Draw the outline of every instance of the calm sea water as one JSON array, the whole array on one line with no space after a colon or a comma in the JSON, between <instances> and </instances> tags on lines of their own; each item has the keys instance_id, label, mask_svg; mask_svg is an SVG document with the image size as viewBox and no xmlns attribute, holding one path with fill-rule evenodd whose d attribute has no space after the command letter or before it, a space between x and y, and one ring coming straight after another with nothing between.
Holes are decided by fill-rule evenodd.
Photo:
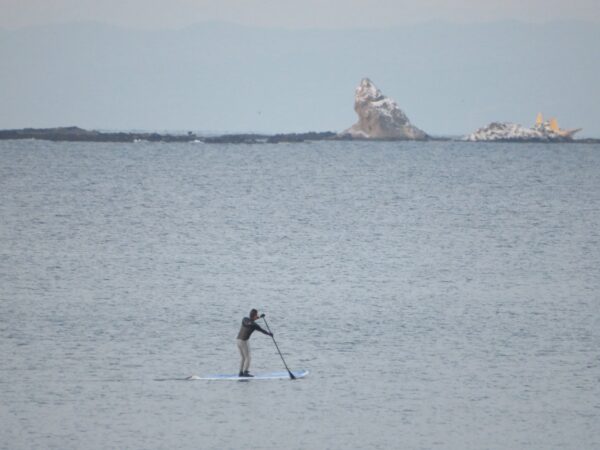
<instances>
[{"instance_id":1,"label":"calm sea water","mask_svg":"<svg viewBox=\"0 0 600 450\"><path fill-rule=\"evenodd\" d=\"M290 449L533 449L600 448L600 147L591 145L532 145L441 143L327 143L238 146L191 144L82 144L0 141L0 449L237 449L241 448ZM227 382L181 381L185 376L237 371L239 357L235 342L240 320L253 306L264 312L291 369L310 369L309 377L299 381ZM253 335L253 372L280 370L284 367L269 337Z\"/></svg>"}]
</instances>

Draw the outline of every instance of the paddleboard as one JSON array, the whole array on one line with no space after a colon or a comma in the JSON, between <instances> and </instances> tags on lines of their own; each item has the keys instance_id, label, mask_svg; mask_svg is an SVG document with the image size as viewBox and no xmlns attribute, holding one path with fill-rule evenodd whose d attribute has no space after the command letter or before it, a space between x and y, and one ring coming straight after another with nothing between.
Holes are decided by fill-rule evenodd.
<instances>
[{"instance_id":1,"label":"paddleboard","mask_svg":"<svg viewBox=\"0 0 600 450\"><path fill-rule=\"evenodd\" d=\"M219 374L204 376L193 375L187 378L187 380L231 380L238 381L261 380L287 379L291 379L288 371L281 371L279 372L273 372L256 374L252 377L241 377L236 374ZM309 370L291 371L295 378L303 378L309 374Z\"/></svg>"}]
</instances>

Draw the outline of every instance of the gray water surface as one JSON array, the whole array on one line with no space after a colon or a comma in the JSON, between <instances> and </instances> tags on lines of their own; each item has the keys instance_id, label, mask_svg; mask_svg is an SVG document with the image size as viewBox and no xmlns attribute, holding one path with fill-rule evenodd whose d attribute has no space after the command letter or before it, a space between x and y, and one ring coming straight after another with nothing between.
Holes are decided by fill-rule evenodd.
<instances>
[{"instance_id":1,"label":"gray water surface","mask_svg":"<svg viewBox=\"0 0 600 450\"><path fill-rule=\"evenodd\" d=\"M240 448L291 449L531 449L600 448L600 146L448 143L365 143L345 142L241 146L190 144L97 144L3 141L0 146L0 449L236 449ZM180 380L190 375L237 372L239 356L234 342L240 320L253 306L264 312L290 367L312 372L299 381L208 382ZM254 373L284 368L270 338L256 333L251 340Z\"/></svg>"}]
</instances>

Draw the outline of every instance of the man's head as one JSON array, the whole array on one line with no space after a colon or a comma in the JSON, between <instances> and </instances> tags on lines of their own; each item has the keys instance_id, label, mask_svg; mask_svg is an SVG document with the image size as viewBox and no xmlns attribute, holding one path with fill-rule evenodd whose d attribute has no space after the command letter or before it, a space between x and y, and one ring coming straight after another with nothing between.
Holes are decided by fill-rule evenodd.
<instances>
[{"instance_id":1,"label":"man's head","mask_svg":"<svg viewBox=\"0 0 600 450\"><path fill-rule=\"evenodd\" d=\"M250 312L250 318L252 321L256 321L259 317L258 312L256 309L252 309Z\"/></svg>"}]
</instances>

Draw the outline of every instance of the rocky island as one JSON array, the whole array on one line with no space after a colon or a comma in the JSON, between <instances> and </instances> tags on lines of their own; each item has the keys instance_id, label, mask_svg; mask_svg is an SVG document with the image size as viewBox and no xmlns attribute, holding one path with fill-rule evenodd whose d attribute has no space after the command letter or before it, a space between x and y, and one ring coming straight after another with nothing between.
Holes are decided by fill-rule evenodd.
<instances>
[{"instance_id":1,"label":"rocky island","mask_svg":"<svg viewBox=\"0 0 600 450\"><path fill-rule=\"evenodd\" d=\"M389 140L427 140L428 134L411 124L405 113L400 109L395 101L385 96L373 83L369 78L363 78L356 89L354 108L359 118L358 122L337 136L343 138Z\"/></svg>"},{"instance_id":2,"label":"rocky island","mask_svg":"<svg viewBox=\"0 0 600 450\"><path fill-rule=\"evenodd\" d=\"M549 142L600 143L600 139L582 139L576 140L572 137L581 129L562 130L555 119L544 121L540 112L533 127L527 128L517 124L505 122L494 122L460 139L432 137L412 124L404 112L400 109L395 101L385 96L369 78L363 78L355 91L354 108L358 116L358 122L340 133L329 131L321 132L287 133L270 135L253 133L210 136L199 135L190 131L186 134L168 134L141 132L107 132L83 129L76 126L38 129L30 128L7 130L0 130L0 140L23 139L34 139L56 141L93 142L197 142L209 144L263 144L292 143L331 140L417 141L434 140L457 140L477 142Z\"/></svg>"},{"instance_id":3,"label":"rocky island","mask_svg":"<svg viewBox=\"0 0 600 450\"><path fill-rule=\"evenodd\" d=\"M34 139L54 141L97 142L134 142L138 141L161 142L186 142L194 140L197 137L191 133L184 135L161 134L157 133L127 132L102 132L94 130L87 130L74 126L68 127L44 128L29 128L9 130L0 130L0 140L15 139Z\"/></svg>"},{"instance_id":4,"label":"rocky island","mask_svg":"<svg viewBox=\"0 0 600 450\"><path fill-rule=\"evenodd\" d=\"M564 130L559 128L557 120L553 118L548 121L544 121L541 113L539 113L536 119L536 124L531 128L527 128L517 124L505 122L494 122L485 127L479 129L463 138L466 141L488 141L492 142L496 141L507 142L572 142L574 134L581 129Z\"/></svg>"},{"instance_id":5,"label":"rocky island","mask_svg":"<svg viewBox=\"0 0 600 450\"><path fill-rule=\"evenodd\" d=\"M172 134L129 132L104 132L93 130L87 130L73 126L69 127L46 128L40 129L29 128L10 130L0 130L0 140L19 139L33 139L55 141L88 142L118 142L123 143L144 142L203 142L209 144L221 144L225 143L236 144L244 144L298 142L333 139L337 136L335 132L314 132L267 135L263 134L231 134L216 136L203 136L190 132L186 134Z\"/></svg>"}]
</instances>

